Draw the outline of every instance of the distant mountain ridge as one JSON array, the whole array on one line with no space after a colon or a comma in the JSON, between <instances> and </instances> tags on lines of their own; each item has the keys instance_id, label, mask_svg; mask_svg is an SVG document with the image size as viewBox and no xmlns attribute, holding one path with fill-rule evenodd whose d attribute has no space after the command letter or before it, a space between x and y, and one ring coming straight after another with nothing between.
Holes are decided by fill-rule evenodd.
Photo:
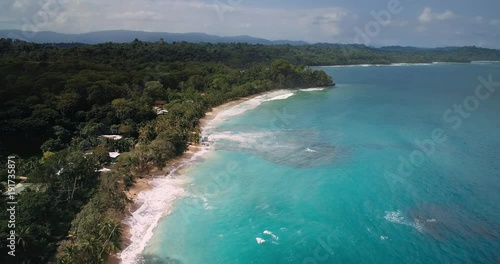
<instances>
[{"instance_id":1,"label":"distant mountain ridge","mask_svg":"<svg viewBox=\"0 0 500 264\"><path fill-rule=\"evenodd\" d=\"M30 42L41 43L71 43L96 44L109 42L124 43L132 42L136 38L142 41L158 41L163 38L167 42L179 42L183 41L195 43L244 43L270 45L306 45L310 43L302 41L279 40L273 41L261 38L258 38L245 35L237 36L226 36L224 37L202 33L177 33L155 32L134 31L124 30L115 30L101 31L78 34L72 34L58 33L49 31L31 32L24 32L20 30L0 30L0 38L7 38L18 39Z\"/></svg>"}]
</instances>

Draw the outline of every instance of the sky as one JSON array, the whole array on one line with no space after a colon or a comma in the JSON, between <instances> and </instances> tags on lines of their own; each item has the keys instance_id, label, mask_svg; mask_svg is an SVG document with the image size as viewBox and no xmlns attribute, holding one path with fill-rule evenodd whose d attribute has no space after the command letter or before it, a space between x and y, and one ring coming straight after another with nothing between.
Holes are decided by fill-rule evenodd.
<instances>
[{"instance_id":1,"label":"sky","mask_svg":"<svg viewBox=\"0 0 500 264\"><path fill-rule=\"evenodd\" d=\"M500 0L306 0L114 0L0 0L0 29L18 29L30 31L53 31L63 33L82 33L96 31L118 29L176 33L197 32L225 36L246 35L274 40L300 40L309 42L354 43L376 46L384 46L393 45L427 47L458 46L476 46L500 49Z\"/></svg>"}]
</instances>

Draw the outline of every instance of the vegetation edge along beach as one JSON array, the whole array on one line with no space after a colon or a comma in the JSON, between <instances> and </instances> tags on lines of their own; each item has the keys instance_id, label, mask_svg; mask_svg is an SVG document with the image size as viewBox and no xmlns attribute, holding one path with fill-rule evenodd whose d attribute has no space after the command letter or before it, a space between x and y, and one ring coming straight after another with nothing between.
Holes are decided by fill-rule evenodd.
<instances>
[{"instance_id":1,"label":"vegetation edge along beach","mask_svg":"<svg viewBox=\"0 0 500 264\"><path fill-rule=\"evenodd\" d=\"M199 142L199 121L209 109L231 100L276 89L333 86L334 82L325 72L313 69L304 65L375 64L431 62L435 61L466 62L477 60L500 60L500 51L470 47L436 50L409 50L405 49L379 50L360 45L326 45L322 44L298 46L282 45L271 46L236 43L231 44L144 42L138 40L125 44L71 45L37 44L0 38L0 77L5 85L1 89L0 154L2 158L15 154L17 165L16 189L4 183L0 185L3 193L15 192L19 203L17 218L17 234L18 263L103 263L110 253L117 252L122 248L122 219L131 200L125 193L144 177L161 171L169 161L184 154L190 143ZM7 237L7 209L1 211L1 234ZM7 252L6 244L1 244L2 251ZM2 168L1 175L7 175L7 171Z\"/></svg>"},{"instance_id":2,"label":"vegetation edge along beach","mask_svg":"<svg viewBox=\"0 0 500 264\"><path fill-rule=\"evenodd\" d=\"M131 199L125 193L140 177L162 170L168 161L182 155L190 143L199 141L199 121L208 109L231 100L275 89L289 87L313 87L334 85L332 78L321 71L316 71L304 66L296 66L278 58L272 64L250 63L232 68L220 62L174 61L167 62L160 60L152 64L144 56L144 49L153 48L145 53L152 55L159 53L158 46L168 44L134 42L130 44L114 44L67 48L59 48L2 39L2 76L7 85L2 92L6 100L2 105L2 153L17 153L20 174L26 176L20 186L27 186L26 190L18 190L20 203L18 223L22 227L19 236L19 262L100 263L105 261L109 254L122 248L122 220L125 210ZM191 50L182 51L183 43L167 45L179 48L178 53L199 56L205 54ZM21 106L12 116L13 105ZM41 147L43 155L36 154ZM24 101L26 94L31 95ZM18 142L15 146L8 144Z\"/></svg>"},{"instance_id":3,"label":"vegetation edge along beach","mask_svg":"<svg viewBox=\"0 0 500 264\"><path fill-rule=\"evenodd\" d=\"M164 169L160 171L156 168L154 172L139 176L135 183L131 186L129 190L125 191L127 197L133 201L133 203L129 204L125 210L126 212L121 220L123 233L122 234L122 240L123 242L122 249L125 249L131 243L136 243L139 241L131 241L132 237L129 231L132 227L125 221L133 216L130 215L144 204L136 199L141 192L151 190L154 188L150 183L157 177L174 177L178 171L190 165L193 157L200 154L205 150L209 150L211 147L203 147L202 145L192 142L184 153L180 156L166 162L166 165ZM250 100L273 92L273 90L265 92L251 95L242 98L232 99L220 105L214 107L210 109L205 113L204 117L200 119L198 127L202 133L218 115L220 113L230 109ZM121 251L116 254L111 254L109 258L106 262L111 264L116 263L120 263L122 259L119 255L124 251ZM157 223L147 223L150 225L154 225Z\"/></svg>"}]
</instances>

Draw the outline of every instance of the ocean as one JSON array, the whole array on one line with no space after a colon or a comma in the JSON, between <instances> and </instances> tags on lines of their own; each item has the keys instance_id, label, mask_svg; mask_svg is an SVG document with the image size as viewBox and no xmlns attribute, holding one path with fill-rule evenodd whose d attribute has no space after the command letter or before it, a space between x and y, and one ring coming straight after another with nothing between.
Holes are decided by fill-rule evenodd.
<instances>
[{"instance_id":1,"label":"ocean","mask_svg":"<svg viewBox=\"0 0 500 264\"><path fill-rule=\"evenodd\" d=\"M308 263L500 263L500 94L500 63L478 62L470 64L401 64L386 66L372 66L318 67L334 77L337 87L296 90L280 90L259 96L222 112L203 130L211 145L169 176L153 181L154 188L138 195L145 203L128 221L132 226L133 244L122 253L123 263Z\"/></svg>"}]
</instances>

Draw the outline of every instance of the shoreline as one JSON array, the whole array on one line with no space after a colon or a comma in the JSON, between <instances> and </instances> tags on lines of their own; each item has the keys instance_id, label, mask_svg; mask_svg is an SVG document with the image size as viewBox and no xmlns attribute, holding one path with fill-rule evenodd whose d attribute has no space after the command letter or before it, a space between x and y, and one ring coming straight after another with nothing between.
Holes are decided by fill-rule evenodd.
<instances>
[{"instance_id":1,"label":"shoreline","mask_svg":"<svg viewBox=\"0 0 500 264\"><path fill-rule=\"evenodd\" d=\"M127 204L122 217L120 218L122 230L122 241L123 243L122 250L109 256L105 263L112 264L123 263L120 255L132 242L131 226L125 222L135 212L142 207L144 203L137 200L140 193L151 190L155 187L150 184L157 178L166 177L177 170L180 169L197 154L204 149L202 145L196 145L190 144L185 152L180 156L168 161L164 169L162 170L154 169L147 174L141 175L131 187L125 193L128 199L132 200L132 203ZM242 103L255 98L272 92L277 90L268 91L248 96L232 100L212 108L210 111L206 112L204 117L199 120L199 127L201 131L200 137L207 127L221 112L229 109Z\"/></svg>"}]
</instances>

